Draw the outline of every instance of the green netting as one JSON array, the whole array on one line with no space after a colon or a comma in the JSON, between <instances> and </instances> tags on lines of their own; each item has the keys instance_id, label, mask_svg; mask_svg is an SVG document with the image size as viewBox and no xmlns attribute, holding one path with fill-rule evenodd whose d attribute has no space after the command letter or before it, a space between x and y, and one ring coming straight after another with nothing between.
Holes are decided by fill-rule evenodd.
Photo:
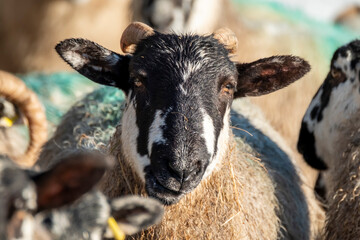
<instances>
[{"instance_id":1,"label":"green netting","mask_svg":"<svg viewBox=\"0 0 360 240\"><path fill-rule=\"evenodd\" d=\"M86 94L101 86L94 83L88 79L77 73L64 73L45 74L43 73L35 73L19 76L26 84L30 88L37 94L40 100L44 105L46 109L46 114L49 122L57 125L63 115L74 103L82 98Z\"/></svg>"},{"instance_id":2,"label":"green netting","mask_svg":"<svg viewBox=\"0 0 360 240\"><path fill-rule=\"evenodd\" d=\"M110 87L102 87L89 94L88 94L84 100L86 103L86 111L95 119L97 118L102 120L101 126L108 126L113 127L117 125L121 119L123 102L125 101L125 96L124 92L116 88Z\"/></svg>"}]
</instances>

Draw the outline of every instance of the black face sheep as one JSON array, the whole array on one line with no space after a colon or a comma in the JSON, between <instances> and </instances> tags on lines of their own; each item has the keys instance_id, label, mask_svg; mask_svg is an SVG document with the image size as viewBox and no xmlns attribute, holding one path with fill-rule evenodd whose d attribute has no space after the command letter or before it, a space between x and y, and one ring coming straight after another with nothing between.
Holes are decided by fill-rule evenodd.
<instances>
[{"instance_id":1,"label":"black face sheep","mask_svg":"<svg viewBox=\"0 0 360 240\"><path fill-rule=\"evenodd\" d=\"M222 29L209 36L162 34L143 24L133 23L124 32L121 41L122 50L131 55L120 55L90 41L82 39L68 39L57 45L56 50L72 67L95 82L119 88L126 93L126 105L123 111L121 100L106 102L116 91L109 89L100 89L75 105L66 115L53 137L44 147L38 165L42 169L52 163L45 159L60 151L63 143L75 148L83 144L82 140L93 140L97 147L103 130L112 135L110 142L108 138L102 142L106 151L118 158L118 165L106 173L101 185L102 190L108 195L113 197L130 193L138 194L144 192L168 205L162 225L139 234L138 238L200 238L209 237L231 239L258 239L265 236L269 239L287 238L306 239L311 238L309 214L304 196L300 188L300 180L294 167L284 153L274 160L264 159L264 166L254 158L253 152L246 154L241 152L245 144L230 133L230 107L234 98L259 95L276 91L303 76L309 69L309 65L301 58L290 56L276 56L249 63L233 63L228 55L236 50L237 40L231 31ZM108 114L117 116L109 121ZM114 121L121 124L115 129Z\"/></svg>"},{"instance_id":2,"label":"black face sheep","mask_svg":"<svg viewBox=\"0 0 360 240\"><path fill-rule=\"evenodd\" d=\"M303 155L308 164L314 168L323 171L323 181L327 191L326 198L328 202L326 229L325 230L326 239L358 239L360 235L358 227L360 223L360 215L358 210L360 202L359 194L360 166L360 158L359 154L360 146L360 126L359 122L360 112L360 86L359 82L360 58L360 41L357 40L339 48L335 53L332 59L329 73L310 104L303 119L298 144L298 149Z\"/></svg>"}]
</instances>

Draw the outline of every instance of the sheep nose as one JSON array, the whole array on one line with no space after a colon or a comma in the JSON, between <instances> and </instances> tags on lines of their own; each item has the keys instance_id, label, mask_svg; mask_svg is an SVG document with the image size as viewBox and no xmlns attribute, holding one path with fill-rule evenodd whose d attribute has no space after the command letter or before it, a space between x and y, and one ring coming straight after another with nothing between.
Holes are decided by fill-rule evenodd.
<instances>
[{"instance_id":1,"label":"sheep nose","mask_svg":"<svg viewBox=\"0 0 360 240\"><path fill-rule=\"evenodd\" d=\"M197 186L200 182L207 166L209 163L210 156L207 152L206 146L198 146L197 148L190 151L181 152L183 148L177 145L176 148L170 150L168 145L157 144L153 146L151 156L151 171L159 184L169 190L177 192L185 193L189 192Z\"/></svg>"},{"instance_id":2,"label":"sheep nose","mask_svg":"<svg viewBox=\"0 0 360 240\"><path fill-rule=\"evenodd\" d=\"M187 186L189 182L195 181L200 177L202 176L202 172L203 166L202 162L199 160L200 161L196 161L189 166L185 167L181 165L175 163L171 162L169 162L168 166L169 172L172 177L176 179L176 181L180 184L176 184L179 189L176 190L180 190L184 188L184 186Z\"/></svg>"}]
</instances>

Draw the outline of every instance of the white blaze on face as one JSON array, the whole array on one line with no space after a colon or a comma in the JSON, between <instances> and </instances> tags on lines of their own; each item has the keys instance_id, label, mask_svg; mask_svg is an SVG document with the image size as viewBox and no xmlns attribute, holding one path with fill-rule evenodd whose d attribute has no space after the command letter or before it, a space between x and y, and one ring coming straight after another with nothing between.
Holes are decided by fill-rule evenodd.
<instances>
[{"instance_id":1,"label":"white blaze on face","mask_svg":"<svg viewBox=\"0 0 360 240\"><path fill-rule=\"evenodd\" d=\"M162 110L157 110L155 114L154 120L150 127L149 132L148 144L148 148L149 156L151 156L153 144L155 143L158 144L164 144L167 142L166 141L163 136L163 128L165 125L166 115L171 111L170 109L164 114Z\"/></svg>"},{"instance_id":2,"label":"white blaze on face","mask_svg":"<svg viewBox=\"0 0 360 240\"><path fill-rule=\"evenodd\" d=\"M129 164L133 166L137 173L140 178L145 182L145 175L144 171L145 167L150 165L150 158L146 155L141 156L137 151L137 140L139 133L139 129L136 123L136 115L134 99L133 101L130 100L131 90L128 95L127 102L127 106L123 114L121 122L121 130L122 128L121 137L122 151Z\"/></svg>"},{"instance_id":3,"label":"white blaze on face","mask_svg":"<svg viewBox=\"0 0 360 240\"><path fill-rule=\"evenodd\" d=\"M215 131L213 122L211 118L206 112L204 109L201 109L201 111L203 115L203 132L202 137L204 138L207 148L208 152L210 155L210 161L212 157L213 157L215 141Z\"/></svg>"},{"instance_id":4,"label":"white blaze on face","mask_svg":"<svg viewBox=\"0 0 360 240\"><path fill-rule=\"evenodd\" d=\"M216 154L212 159L212 160L208 166L203 177L203 179L204 179L211 174L221 160L226 156L226 152L228 148L229 139L230 125L230 107L228 106L223 119L223 126L221 130L220 131L217 143L217 150Z\"/></svg>"}]
</instances>

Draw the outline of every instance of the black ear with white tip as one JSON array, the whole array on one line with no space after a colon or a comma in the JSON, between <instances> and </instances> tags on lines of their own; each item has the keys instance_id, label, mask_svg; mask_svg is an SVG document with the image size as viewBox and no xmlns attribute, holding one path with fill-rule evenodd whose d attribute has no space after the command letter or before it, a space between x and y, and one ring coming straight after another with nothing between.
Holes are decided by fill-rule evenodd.
<instances>
[{"instance_id":1,"label":"black ear with white tip","mask_svg":"<svg viewBox=\"0 0 360 240\"><path fill-rule=\"evenodd\" d=\"M94 42L84 39L73 39L67 39L57 44L55 48L57 52L62 58L65 61L73 68L81 74L95 82L104 85L113 86L122 89L126 94L129 89L129 85L128 81L129 77L129 70L128 72L129 62L131 57L118 54L107 49Z\"/></svg>"}]
</instances>

